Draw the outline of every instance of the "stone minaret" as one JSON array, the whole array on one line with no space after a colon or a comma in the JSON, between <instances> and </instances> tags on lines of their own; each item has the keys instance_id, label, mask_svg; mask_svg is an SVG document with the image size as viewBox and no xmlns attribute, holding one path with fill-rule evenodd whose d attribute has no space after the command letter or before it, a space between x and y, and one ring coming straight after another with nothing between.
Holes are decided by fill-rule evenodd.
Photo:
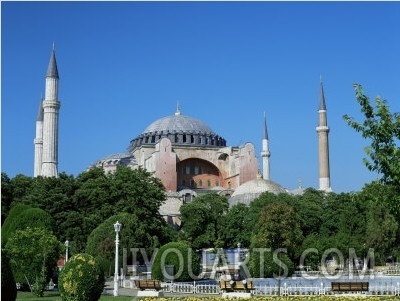
<instances>
[{"instance_id":1,"label":"stone minaret","mask_svg":"<svg viewBox=\"0 0 400 301\"><path fill-rule=\"evenodd\" d=\"M41 175L47 177L58 177L58 124L60 103L58 99L58 83L59 79L54 47L54 43L46 75L45 98L42 103L43 111L43 149L42 162Z\"/></svg>"},{"instance_id":2,"label":"stone minaret","mask_svg":"<svg viewBox=\"0 0 400 301\"><path fill-rule=\"evenodd\" d=\"M329 149L328 138L329 128L327 124L327 114L325 101L322 80L321 78L320 85L320 94L318 114L319 114L319 121L318 125L316 129L318 136L318 146L319 168L319 190L328 192L332 191L331 189L330 178L329 155Z\"/></svg>"},{"instance_id":3,"label":"stone minaret","mask_svg":"<svg viewBox=\"0 0 400 301\"><path fill-rule=\"evenodd\" d=\"M263 131L262 148L261 154L263 166L263 179L266 180L270 180L270 171L269 158L271 154L269 150L268 135L267 128L266 115L264 111L264 127Z\"/></svg>"},{"instance_id":4,"label":"stone minaret","mask_svg":"<svg viewBox=\"0 0 400 301\"><path fill-rule=\"evenodd\" d=\"M40 176L41 174L42 163L43 145L43 107L42 105L43 99L41 99L39 107L38 115L36 123L36 135L34 141L35 150L34 157L34 177Z\"/></svg>"}]
</instances>

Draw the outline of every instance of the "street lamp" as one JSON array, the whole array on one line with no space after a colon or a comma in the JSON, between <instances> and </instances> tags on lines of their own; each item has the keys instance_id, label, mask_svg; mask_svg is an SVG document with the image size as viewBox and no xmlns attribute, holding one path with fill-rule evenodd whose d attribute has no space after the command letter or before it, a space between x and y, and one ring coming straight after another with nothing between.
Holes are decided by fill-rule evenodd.
<instances>
[{"instance_id":1,"label":"street lamp","mask_svg":"<svg viewBox=\"0 0 400 301\"><path fill-rule=\"evenodd\" d=\"M116 238L115 243L116 247L115 258L115 263L114 280L114 289L113 294L114 296L118 296L118 252L119 238L119 234L121 227L121 225L118 221L114 224L114 228L116 233Z\"/></svg>"},{"instance_id":2,"label":"street lamp","mask_svg":"<svg viewBox=\"0 0 400 301\"><path fill-rule=\"evenodd\" d=\"M69 242L67 239L65 242L66 249L65 262L65 264L68 260L68 254Z\"/></svg>"}]
</instances>

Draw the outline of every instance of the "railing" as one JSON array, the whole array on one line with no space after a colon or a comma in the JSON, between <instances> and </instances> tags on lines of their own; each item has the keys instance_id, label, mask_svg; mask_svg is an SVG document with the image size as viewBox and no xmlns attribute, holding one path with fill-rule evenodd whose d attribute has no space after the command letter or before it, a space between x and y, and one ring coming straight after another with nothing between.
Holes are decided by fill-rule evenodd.
<instances>
[{"instance_id":1,"label":"railing","mask_svg":"<svg viewBox=\"0 0 400 301\"><path fill-rule=\"evenodd\" d=\"M294 286L282 285L279 289L279 286L265 285L254 285L255 290L252 290L252 294L258 296L275 296L279 295L283 296L300 295L330 295L334 294L329 286ZM212 284L199 283L193 282L195 283L164 282L162 285L162 291L167 293L188 294L205 294L216 295L221 293L218 283ZM370 285L368 292L362 292L363 295L384 296L400 296L400 283L389 285L390 284L381 285ZM133 280L131 280L132 282L125 281L124 287L129 288L133 288L132 284Z\"/></svg>"},{"instance_id":2,"label":"railing","mask_svg":"<svg viewBox=\"0 0 400 301\"><path fill-rule=\"evenodd\" d=\"M219 285L217 284L212 284L180 283L164 283L163 286L163 291L166 292L172 293L191 294L219 294L220 292Z\"/></svg>"},{"instance_id":3,"label":"railing","mask_svg":"<svg viewBox=\"0 0 400 301\"><path fill-rule=\"evenodd\" d=\"M279 288L278 286L259 286L255 285L255 289L253 292L254 295L270 295L275 296L280 294L281 296L298 295L324 295L329 291L327 288L314 286L315 287L309 286L311 287L299 287L283 286Z\"/></svg>"}]
</instances>

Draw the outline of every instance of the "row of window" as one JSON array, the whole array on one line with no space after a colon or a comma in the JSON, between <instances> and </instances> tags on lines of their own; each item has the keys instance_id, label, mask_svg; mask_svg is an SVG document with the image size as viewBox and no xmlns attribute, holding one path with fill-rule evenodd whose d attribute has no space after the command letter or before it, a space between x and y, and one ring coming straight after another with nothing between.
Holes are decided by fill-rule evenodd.
<instances>
[{"instance_id":1,"label":"row of window","mask_svg":"<svg viewBox=\"0 0 400 301\"><path fill-rule=\"evenodd\" d=\"M203 181L201 178L196 184L196 181L192 179L189 181L187 183L185 179L183 179L181 184L183 185L181 186L188 186L192 188L203 188ZM211 188L211 180L208 179L206 184L208 185L205 187ZM217 179L215 182L215 186L219 186L219 182Z\"/></svg>"}]
</instances>

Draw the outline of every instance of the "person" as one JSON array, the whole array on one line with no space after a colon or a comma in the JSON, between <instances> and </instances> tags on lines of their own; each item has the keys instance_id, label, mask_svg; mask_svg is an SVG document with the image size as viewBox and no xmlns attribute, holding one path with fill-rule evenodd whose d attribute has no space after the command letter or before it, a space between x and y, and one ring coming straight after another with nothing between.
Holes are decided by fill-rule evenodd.
<instances>
[{"instance_id":1,"label":"person","mask_svg":"<svg viewBox=\"0 0 400 301\"><path fill-rule=\"evenodd\" d=\"M231 276L228 272L224 270L220 278L220 280L226 281L230 281L231 280Z\"/></svg>"},{"instance_id":2,"label":"person","mask_svg":"<svg viewBox=\"0 0 400 301\"><path fill-rule=\"evenodd\" d=\"M235 270L235 271L234 275L233 280L238 281L238 280L242 280L242 278L238 270Z\"/></svg>"}]
</instances>

